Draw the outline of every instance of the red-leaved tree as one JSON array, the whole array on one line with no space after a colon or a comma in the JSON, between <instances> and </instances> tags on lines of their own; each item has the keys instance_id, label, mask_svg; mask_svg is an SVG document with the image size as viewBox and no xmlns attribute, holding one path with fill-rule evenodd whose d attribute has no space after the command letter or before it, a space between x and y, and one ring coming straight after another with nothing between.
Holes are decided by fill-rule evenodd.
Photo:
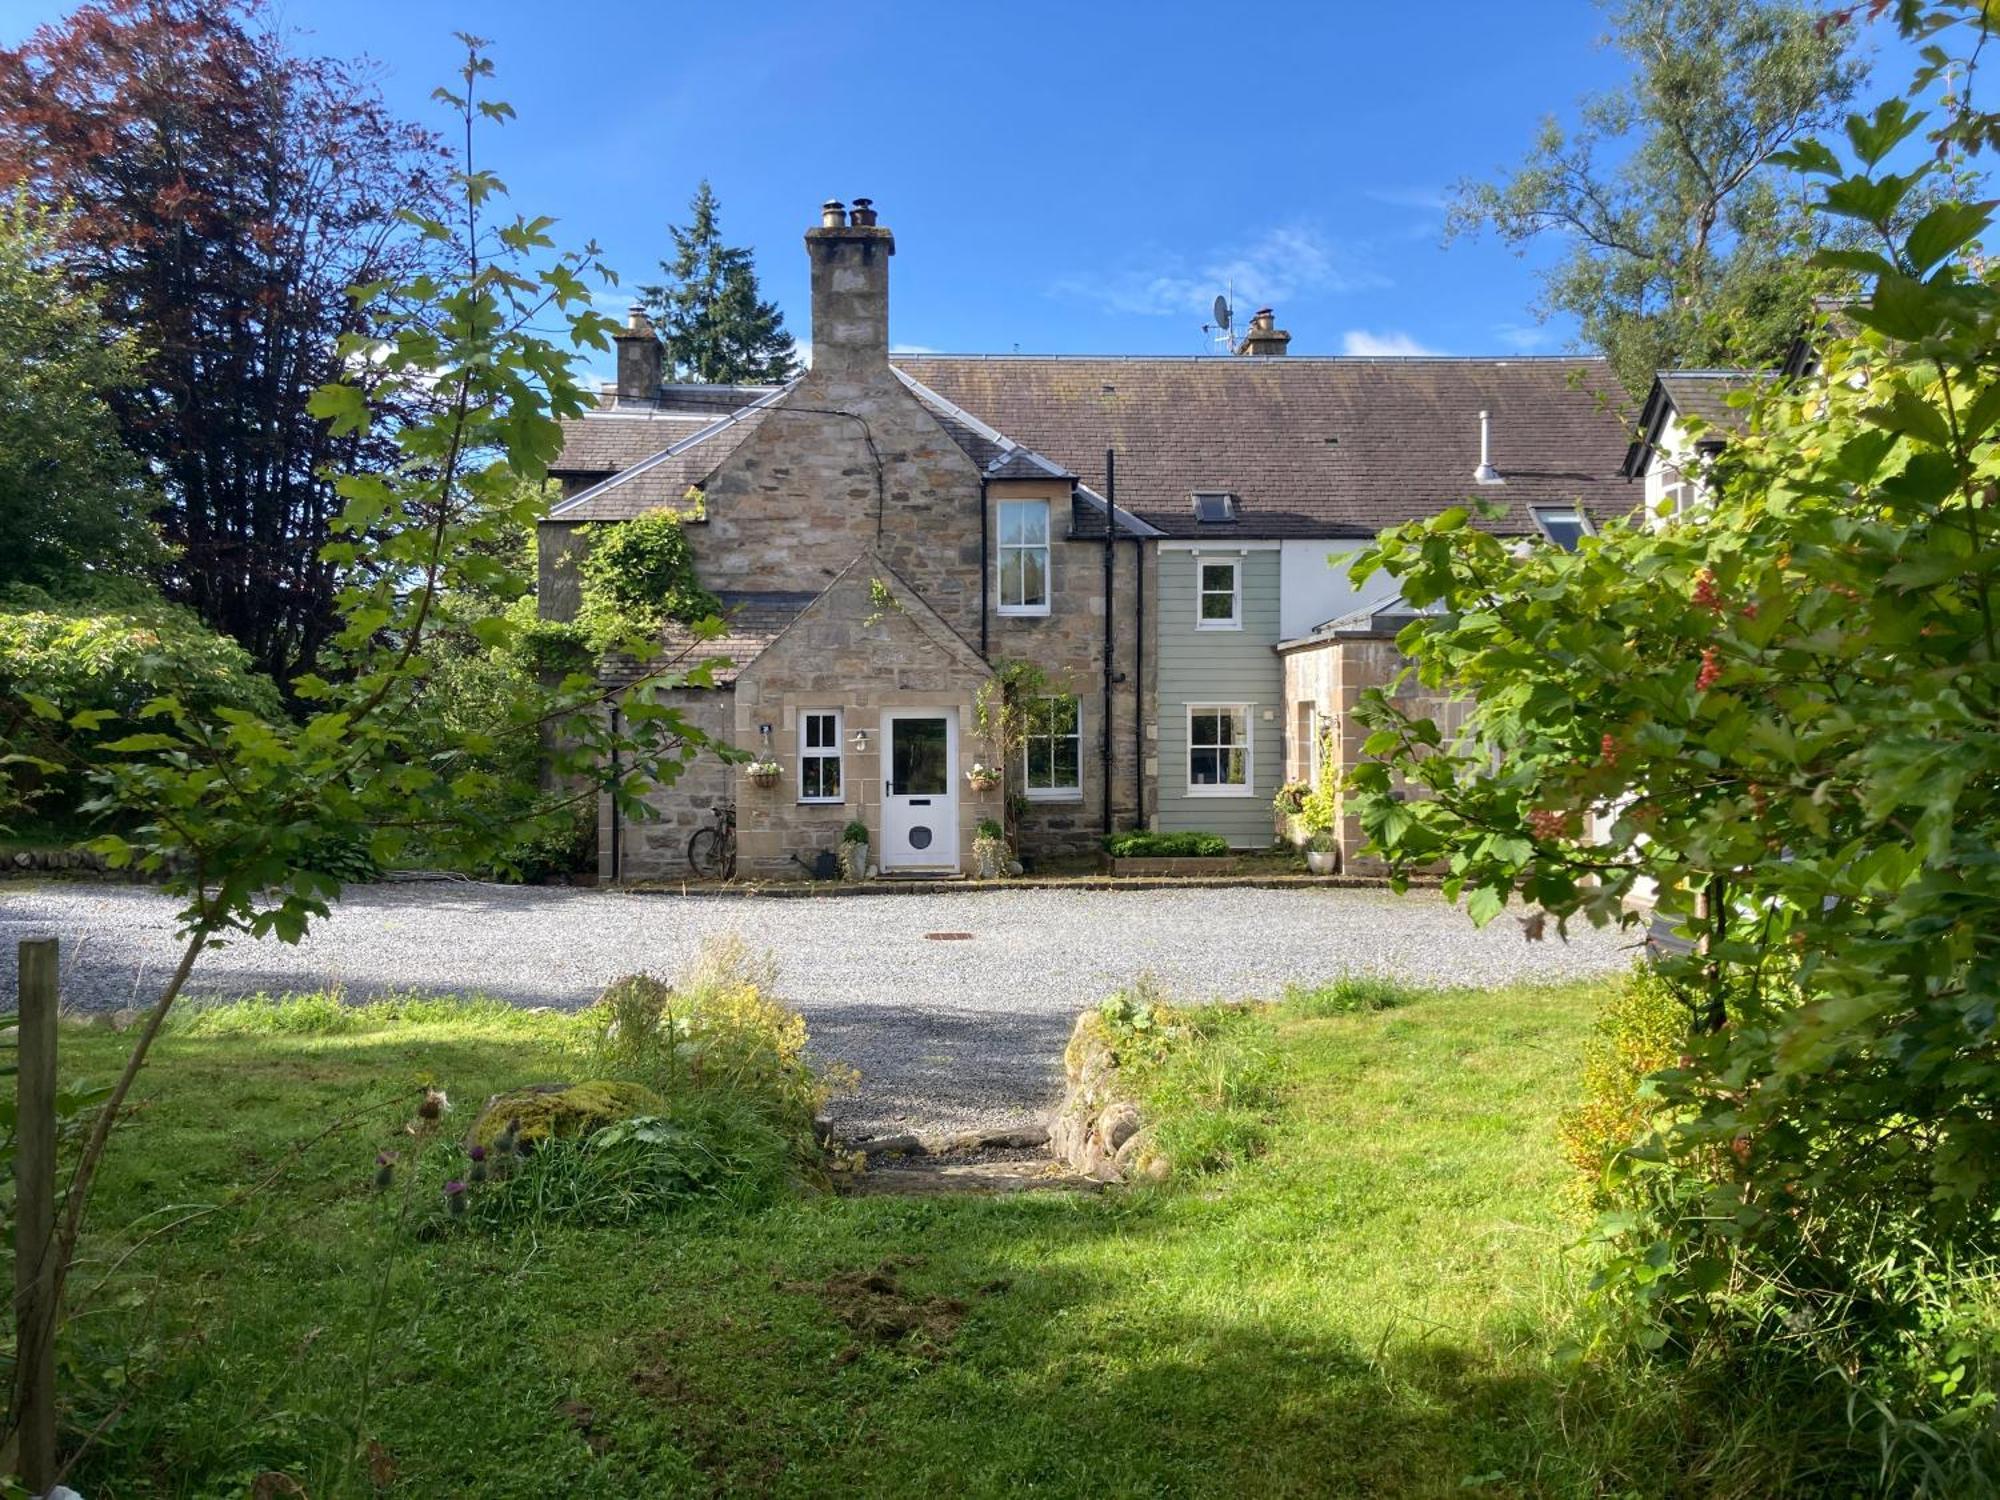
<instances>
[{"instance_id":1,"label":"red-leaved tree","mask_svg":"<svg viewBox=\"0 0 2000 1500\"><path fill-rule=\"evenodd\" d=\"M140 381L112 400L124 442L158 475L167 501L161 528L179 553L160 583L242 644L281 682L312 665L332 629L339 578L320 554L340 505L323 473L367 466L382 438L333 433L306 410L310 392L344 375L338 340L369 328L348 287L380 281L404 283L432 251L397 211L433 212L443 181L443 155L432 133L392 117L362 66L292 54L269 22L261 0L95 0L0 57L0 183L63 214L64 252L73 275L148 352Z\"/></svg>"}]
</instances>

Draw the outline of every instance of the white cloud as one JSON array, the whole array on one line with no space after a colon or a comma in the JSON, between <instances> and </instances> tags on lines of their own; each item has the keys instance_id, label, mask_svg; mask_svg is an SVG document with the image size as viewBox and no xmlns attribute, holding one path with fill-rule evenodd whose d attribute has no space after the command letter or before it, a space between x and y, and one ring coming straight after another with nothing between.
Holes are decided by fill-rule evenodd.
<instances>
[{"instance_id":1,"label":"white cloud","mask_svg":"<svg viewBox=\"0 0 2000 1500\"><path fill-rule=\"evenodd\" d=\"M1449 205L1449 197L1443 189L1417 187L1419 188L1392 188L1367 190L1364 196L1373 201L1387 205L1442 213Z\"/></svg>"},{"instance_id":2,"label":"white cloud","mask_svg":"<svg viewBox=\"0 0 2000 1500\"><path fill-rule=\"evenodd\" d=\"M1349 292L1389 285L1386 279L1356 263L1359 258L1309 226L1279 226L1266 231L1251 240L1195 254L1163 250L1114 270L1073 273L1056 280L1052 289L1057 295L1098 304L1110 312L1151 316L1206 315L1217 295L1231 289L1239 312L1266 304L1277 306L1308 293Z\"/></svg>"},{"instance_id":3,"label":"white cloud","mask_svg":"<svg viewBox=\"0 0 2000 1500\"><path fill-rule=\"evenodd\" d=\"M1503 324L1495 327L1493 333L1496 340L1504 347L1514 352L1525 354L1533 353L1547 348L1557 341L1554 332L1542 325Z\"/></svg>"},{"instance_id":4,"label":"white cloud","mask_svg":"<svg viewBox=\"0 0 2000 1500\"><path fill-rule=\"evenodd\" d=\"M910 355L921 355L936 354L942 351L933 347L914 343L899 343L890 345L888 352L893 356L899 354Z\"/></svg>"},{"instance_id":5,"label":"white cloud","mask_svg":"<svg viewBox=\"0 0 2000 1500\"><path fill-rule=\"evenodd\" d=\"M1356 329L1345 331L1342 340L1342 353L1348 356L1419 356L1436 354L1442 352L1423 345L1410 335L1399 331L1375 332Z\"/></svg>"}]
</instances>

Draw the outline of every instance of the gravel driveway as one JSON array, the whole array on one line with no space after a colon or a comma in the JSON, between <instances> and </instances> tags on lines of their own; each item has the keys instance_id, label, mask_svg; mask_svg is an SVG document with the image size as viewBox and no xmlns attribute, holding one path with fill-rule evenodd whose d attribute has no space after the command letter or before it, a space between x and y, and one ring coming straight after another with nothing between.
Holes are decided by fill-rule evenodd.
<instances>
[{"instance_id":1,"label":"gravel driveway","mask_svg":"<svg viewBox=\"0 0 2000 1500\"><path fill-rule=\"evenodd\" d=\"M242 942L204 956L189 993L213 995L341 989L353 999L391 991L480 992L527 1004L580 1007L610 978L641 968L671 974L709 933L733 931L779 954L783 993L806 1014L817 1051L861 1070L860 1095L836 1102L834 1117L853 1134L1024 1123L1040 1115L1058 1092L1060 1055L1075 1014L1144 969L1183 999L1274 996L1285 982L1369 971L1424 982L1471 984L1589 975L1629 964L1631 937L1586 931L1571 943L1528 944L1505 917L1481 933L1433 894L1351 889L993 890L806 898L632 895L600 891L451 884L356 887L302 945ZM54 933L63 939L64 1003L77 1011L139 1003L174 963L173 903L144 885L0 883L0 970L10 994L17 939ZM935 932L971 933L970 941L931 941Z\"/></svg>"}]
</instances>

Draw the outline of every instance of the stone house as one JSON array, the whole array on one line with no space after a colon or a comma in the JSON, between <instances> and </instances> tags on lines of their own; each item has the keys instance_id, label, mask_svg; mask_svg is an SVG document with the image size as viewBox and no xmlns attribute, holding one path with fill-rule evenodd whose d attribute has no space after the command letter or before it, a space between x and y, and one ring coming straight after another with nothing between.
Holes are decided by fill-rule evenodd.
<instances>
[{"instance_id":1,"label":"stone house","mask_svg":"<svg viewBox=\"0 0 2000 1500\"><path fill-rule=\"evenodd\" d=\"M737 803L741 871L758 876L796 875L854 819L867 823L883 873L957 873L967 864L977 823L1003 815L1003 789L975 790L967 772L1002 758L979 730L1003 663L1030 663L1040 685L1027 744L1009 778L1022 799L1019 844L1029 858L1089 850L1104 828L1139 818L1135 731L1144 678L1135 635L1121 628L1137 607L1150 527L1111 506L1068 470L949 404L889 362L887 329L892 234L860 199L851 213L832 203L805 239L811 265L813 360L809 372L775 391L665 386L658 340L639 313L620 339L617 392L570 430L556 473L566 492L540 527L541 609L548 618L570 618L580 603L576 565L591 528L666 509L680 513L702 582L722 600L729 631L715 642L669 641L696 659L726 658L717 690L677 689L661 695L707 733L783 766L776 788L755 788L739 769L705 756L653 798L660 818L622 827L607 801L599 826L600 875L613 879L679 874L688 837L722 801Z\"/></svg>"},{"instance_id":2,"label":"stone house","mask_svg":"<svg viewBox=\"0 0 2000 1500\"><path fill-rule=\"evenodd\" d=\"M1477 496L1499 503L1492 530L1562 545L1638 499L1620 469L1631 434L1605 397L1616 385L1603 362L1585 359L1329 358L1293 356L1268 309L1254 319L1235 358L889 355L890 231L859 201L828 206L805 240L811 266L812 368L781 389L690 387L661 382L659 343L638 314L620 339L618 388L571 428L557 471L565 493L541 528L542 610L563 619L578 607L575 562L594 527L668 508L681 514L702 581L725 603L727 634L691 652L728 659L716 689L667 694L703 729L783 767L777 787L763 790L710 756L653 799L662 817L630 827L600 818L600 874L613 879L680 874L687 839L721 801L736 802L744 873L794 876L854 818L868 824L883 873L950 873L967 867L974 827L1013 799L1024 860L1089 852L1106 830L1136 826L1222 832L1241 847L1270 843L1277 788L1309 775L1320 744L1351 756L1350 709L1360 690L1395 676L1393 585L1348 579L1344 560L1382 528ZM1000 678L1026 669L1037 683L1027 743L1005 758L1003 787L975 792L965 773L1000 756L980 728Z\"/></svg>"},{"instance_id":3,"label":"stone house","mask_svg":"<svg viewBox=\"0 0 2000 1500\"><path fill-rule=\"evenodd\" d=\"M1116 501L1153 530L1145 638L1156 690L1145 729L1148 826L1220 832L1240 847L1268 845L1274 836L1273 797L1287 781L1311 781L1330 743L1336 775L1357 756L1363 738L1351 714L1362 691L1394 682L1404 664L1392 641L1408 616L1389 578L1350 579L1351 557L1382 529L1474 500L1495 510L1474 523L1519 541L1567 546L1604 520L1629 512L1639 497L1620 471L1630 432L1615 413L1617 382L1606 362L1589 358L1319 357L1289 355L1290 336L1260 309L1236 356L1098 358L922 355L897 361L929 390L981 415L1057 462L1088 473L1095 454L1116 452ZM1337 834L1346 866L1358 869L1359 826L1344 818ZM1455 724L1465 707L1427 702L1425 711Z\"/></svg>"}]
</instances>

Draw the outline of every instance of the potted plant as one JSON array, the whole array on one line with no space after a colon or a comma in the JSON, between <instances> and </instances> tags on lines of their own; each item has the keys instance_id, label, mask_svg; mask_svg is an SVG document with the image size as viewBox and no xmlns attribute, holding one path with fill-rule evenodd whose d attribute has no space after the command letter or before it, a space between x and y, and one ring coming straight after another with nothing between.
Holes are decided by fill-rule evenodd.
<instances>
[{"instance_id":1,"label":"potted plant","mask_svg":"<svg viewBox=\"0 0 2000 1500\"><path fill-rule=\"evenodd\" d=\"M998 786L1001 779L1000 771L995 767L990 767L981 762L976 761L965 774L969 787L975 793L987 792Z\"/></svg>"},{"instance_id":2,"label":"potted plant","mask_svg":"<svg viewBox=\"0 0 2000 1500\"><path fill-rule=\"evenodd\" d=\"M1331 829L1321 829L1311 834L1306 851L1306 858L1309 871L1315 875L1330 875L1338 872L1340 861L1338 844Z\"/></svg>"},{"instance_id":3,"label":"potted plant","mask_svg":"<svg viewBox=\"0 0 2000 1500\"><path fill-rule=\"evenodd\" d=\"M978 825L973 847L977 879L994 879L999 877L1009 866L1009 853L1002 824L991 818L980 821Z\"/></svg>"},{"instance_id":4,"label":"potted plant","mask_svg":"<svg viewBox=\"0 0 2000 1500\"><path fill-rule=\"evenodd\" d=\"M767 756L761 756L747 763L744 768L744 773L751 783L758 788L768 789L776 785L781 773L781 767L776 760Z\"/></svg>"},{"instance_id":5,"label":"potted plant","mask_svg":"<svg viewBox=\"0 0 2000 1500\"><path fill-rule=\"evenodd\" d=\"M868 873L870 836L866 823L852 819L845 826L842 832L839 855L846 878L850 881L861 881Z\"/></svg>"},{"instance_id":6,"label":"potted plant","mask_svg":"<svg viewBox=\"0 0 2000 1500\"><path fill-rule=\"evenodd\" d=\"M1305 801L1312 791L1311 782L1301 780L1285 782L1273 798L1274 829L1279 838L1296 845L1305 843L1306 836L1300 821Z\"/></svg>"}]
</instances>

